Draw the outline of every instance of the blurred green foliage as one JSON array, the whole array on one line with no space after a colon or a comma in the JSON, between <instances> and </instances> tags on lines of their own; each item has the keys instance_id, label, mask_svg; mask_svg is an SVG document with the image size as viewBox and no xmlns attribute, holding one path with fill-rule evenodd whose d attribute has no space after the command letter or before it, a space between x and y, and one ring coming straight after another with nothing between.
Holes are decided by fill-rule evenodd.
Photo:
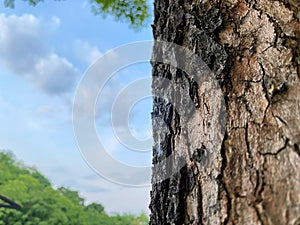
<instances>
[{"instance_id":1,"label":"blurred green foliage","mask_svg":"<svg viewBox=\"0 0 300 225\"><path fill-rule=\"evenodd\" d=\"M143 213L138 216L129 214L122 214L108 215L101 204L97 203L92 203L87 206L84 202L84 198L81 197L77 191L71 190L65 187L61 187L57 189L53 188L48 180L34 168L28 167L21 163L15 160L14 155L10 152L0 151L0 195L6 196L22 206L22 210L18 211L13 209L0 208L0 225L75 225L144 225L148 224L148 217Z\"/></svg>"},{"instance_id":2,"label":"blurred green foliage","mask_svg":"<svg viewBox=\"0 0 300 225\"><path fill-rule=\"evenodd\" d=\"M112 15L118 20L124 20L130 23L132 27L136 29L141 27L145 25L150 16L149 12L149 8L146 0L90 0L91 8L93 13L97 15L100 14L104 16L108 15ZM14 8L15 6L15 0L4 0L5 7ZM43 2L43 0L23 0L33 6L37 5L39 2ZM54 0L57 1L63 1L61 0Z\"/></svg>"}]
</instances>

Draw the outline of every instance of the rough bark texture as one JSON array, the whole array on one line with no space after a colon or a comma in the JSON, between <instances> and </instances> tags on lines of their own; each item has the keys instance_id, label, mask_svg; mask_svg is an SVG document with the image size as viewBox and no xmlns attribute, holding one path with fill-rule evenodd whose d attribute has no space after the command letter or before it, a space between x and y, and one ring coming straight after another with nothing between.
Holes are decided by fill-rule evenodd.
<instances>
[{"instance_id":1,"label":"rough bark texture","mask_svg":"<svg viewBox=\"0 0 300 225\"><path fill-rule=\"evenodd\" d=\"M163 93L178 96L178 104L182 103L187 96L194 100L196 109L190 112L188 117L180 115L173 105L160 98L154 98L153 122L154 144L153 161L154 165L166 157L173 157L173 161L160 170L154 170L153 181L167 169L176 171L177 161L183 160L186 164L178 172L172 172L169 178L159 182L154 182L151 193L151 225L166 224L256 224L300 225L300 219L300 46L300 4L299 0L175 0L155 0L155 19L153 27L154 38L174 43L186 47L200 56L212 70L221 87L225 100L227 115L225 123L225 134L220 146L211 145L212 139L208 130L217 124L211 122L214 118L213 111L215 104L209 91L205 92L207 85L195 84L192 75L163 64L153 62L153 76L170 79L171 85L165 86L154 80L153 85L153 94L159 96ZM165 54L168 50L162 46L154 48L154 54ZM161 119L167 126L166 130L161 124ZM186 90L183 94L180 88Z\"/></svg>"}]
</instances>

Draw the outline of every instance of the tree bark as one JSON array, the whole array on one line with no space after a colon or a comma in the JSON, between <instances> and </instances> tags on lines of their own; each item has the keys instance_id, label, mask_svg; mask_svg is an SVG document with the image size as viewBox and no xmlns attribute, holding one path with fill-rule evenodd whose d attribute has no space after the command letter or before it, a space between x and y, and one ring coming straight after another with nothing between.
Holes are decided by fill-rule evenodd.
<instances>
[{"instance_id":1,"label":"tree bark","mask_svg":"<svg viewBox=\"0 0 300 225\"><path fill-rule=\"evenodd\" d=\"M153 32L155 40L161 40L180 45L199 55L213 72L213 78L217 80L224 98L226 111L224 134L219 145L210 144L213 139L209 130L219 124L211 122L217 117L214 110L217 105L207 83L196 83L193 75L165 64L153 61L153 85L154 105L152 116L154 144L153 155L153 181L150 208L151 212L150 223L154 225L167 224L250 224L257 225L276 224L300 225L300 219L300 46L300 0L155 0ZM187 97L193 100L195 109L188 112L188 116L180 114L177 110ZM160 55L167 57L169 49L164 45L154 46L153 57ZM162 95L175 96L176 106L161 98ZM170 84L164 86L157 78L170 79ZM172 158L163 167L158 163L167 158ZM217 113L224 115L221 108L217 108ZM166 170L171 171L169 175L165 177Z\"/></svg>"}]
</instances>

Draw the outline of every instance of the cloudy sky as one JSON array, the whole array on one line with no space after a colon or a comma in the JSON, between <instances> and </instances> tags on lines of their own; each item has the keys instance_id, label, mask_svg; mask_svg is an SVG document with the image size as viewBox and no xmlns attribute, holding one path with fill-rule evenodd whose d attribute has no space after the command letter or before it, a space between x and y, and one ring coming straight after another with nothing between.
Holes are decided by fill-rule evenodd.
<instances>
[{"instance_id":1,"label":"cloudy sky","mask_svg":"<svg viewBox=\"0 0 300 225\"><path fill-rule=\"evenodd\" d=\"M118 63L119 58L124 56L118 56L118 47L129 43L152 39L150 25L138 32L131 29L126 23L118 22L109 17L94 16L91 12L88 1L48 1L35 7L29 6L21 1L17 1L15 9L7 9L0 5L0 149L12 150L16 156L28 165L37 167L56 187L63 185L72 189L79 190L80 194L86 198L87 202L96 201L102 203L105 207L107 212L125 212L138 213L142 211L148 212L150 186L135 188L112 183L109 173L103 174L107 179L100 176L93 163L88 161L93 155L86 156L85 150L81 149L73 130L72 113L74 98L79 89L83 99L78 116L92 113L98 138L109 155L118 162L137 168L151 166L151 123L150 119L151 99L145 92L150 93L150 86L149 79L138 90L133 84L140 79L150 77L151 69L149 63L145 62L121 68L111 75L102 88L97 90L97 99L96 103L90 96L94 87L81 85L85 77L101 57L105 56L114 48L113 57L109 58L109 65ZM140 141L147 141L146 149L130 149L131 142L126 127L132 136ZM128 182L142 178L146 183L151 179L148 173L138 172L127 176ZM110 164L95 155L94 160L107 168L114 174L124 174L117 168L110 168ZM116 115L111 119L113 105L120 95L123 99L119 101ZM138 97L142 99L133 103L130 99ZM130 107L129 115L122 111ZM128 51L128 56L135 53Z\"/></svg>"}]
</instances>

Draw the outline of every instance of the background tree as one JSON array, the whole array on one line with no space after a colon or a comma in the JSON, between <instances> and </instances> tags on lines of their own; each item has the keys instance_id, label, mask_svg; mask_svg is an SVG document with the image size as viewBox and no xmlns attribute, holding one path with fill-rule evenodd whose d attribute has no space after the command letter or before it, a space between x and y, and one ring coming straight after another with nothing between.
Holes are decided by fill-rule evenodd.
<instances>
[{"instance_id":1,"label":"background tree","mask_svg":"<svg viewBox=\"0 0 300 225\"><path fill-rule=\"evenodd\" d=\"M104 212L104 208L101 204L97 203L92 203L88 205L85 207L86 212L87 211L92 210L98 211L96 212L102 213Z\"/></svg>"},{"instance_id":2,"label":"background tree","mask_svg":"<svg viewBox=\"0 0 300 225\"><path fill-rule=\"evenodd\" d=\"M149 11L148 13L149 8L147 4L146 0L90 0L92 12L97 15L100 14L104 16L108 15L112 15L118 20L124 20L128 22L133 27L137 29L138 28L142 27L150 16ZM4 0L5 7L15 8L15 0ZM22 0L35 7L38 3L43 2L43 0ZM54 0L57 1L62 1L60 0Z\"/></svg>"},{"instance_id":3,"label":"background tree","mask_svg":"<svg viewBox=\"0 0 300 225\"><path fill-rule=\"evenodd\" d=\"M84 225L114 225L118 224L127 225L143 225L148 223L148 217L143 213L137 216L129 214L119 215L121 214L115 214L111 216L106 213L103 206L98 203L92 203L88 205L84 205L84 200L76 191L63 187L58 188L57 190L53 188L48 180L34 168L30 168L15 160L14 156L9 152L0 152L0 200L2 195L6 198L13 199L17 204L21 206L21 210L14 210L7 208L0 208L0 225L12 224L15 225Z\"/></svg>"},{"instance_id":4,"label":"background tree","mask_svg":"<svg viewBox=\"0 0 300 225\"><path fill-rule=\"evenodd\" d=\"M184 104L187 96L181 97L180 89L184 89L197 104L194 111L187 117L181 115L166 101L155 97L153 119L154 151L153 163L157 164L167 157L171 157L172 161L160 170L158 168L153 175L153 180L159 180L167 170L174 171L169 179L153 184L151 195L151 225L168 224L279 224L300 224L300 105L300 48L300 4L298 0L191 0L181 1L155 0L153 33L156 40L163 40L183 46L201 57L213 72L221 87L227 111L225 135L219 148L211 148L211 136L213 112L215 108L214 96L204 91L210 85L203 83L195 84L193 74L189 74L164 64L153 62L153 91L156 96L176 96L177 107ZM161 56L167 59L171 56L178 61L185 59L172 55L172 49L167 45L157 44L154 49L154 58ZM177 155L182 155L186 165L176 174ZM156 76L170 80L171 85L165 85L155 80ZM164 129L161 125L163 121L169 129Z\"/></svg>"},{"instance_id":5,"label":"background tree","mask_svg":"<svg viewBox=\"0 0 300 225\"><path fill-rule=\"evenodd\" d=\"M80 205L84 205L84 198L80 197L78 192L76 191L74 191L64 187L59 187L58 190L59 191L63 194L63 196L67 197L69 199L74 203Z\"/></svg>"}]
</instances>

